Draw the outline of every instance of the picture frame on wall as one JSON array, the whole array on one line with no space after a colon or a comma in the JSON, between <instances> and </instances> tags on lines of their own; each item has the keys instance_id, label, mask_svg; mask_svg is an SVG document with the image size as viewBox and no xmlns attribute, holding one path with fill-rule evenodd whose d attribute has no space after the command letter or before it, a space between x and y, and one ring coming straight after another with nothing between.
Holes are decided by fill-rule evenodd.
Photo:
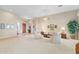
<instances>
[{"instance_id":1,"label":"picture frame on wall","mask_svg":"<svg viewBox=\"0 0 79 59\"><path fill-rule=\"evenodd\" d=\"M5 29L5 24L3 23L0 24L0 29Z\"/></svg>"},{"instance_id":2,"label":"picture frame on wall","mask_svg":"<svg viewBox=\"0 0 79 59\"><path fill-rule=\"evenodd\" d=\"M54 30L54 24L50 24L50 30Z\"/></svg>"},{"instance_id":3,"label":"picture frame on wall","mask_svg":"<svg viewBox=\"0 0 79 59\"><path fill-rule=\"evenodd\" d=\"M49 27L48 28L51 30L53 30L57 28L57 25L51 24L47 26Z\"/></svg>"},{"instance_id":4,"label":"picture frame on wall","mask_svg":"<svg viewBox=\"0 0 79 59\"><path fill-rule=\"evenodd\" d=\"M15 28L15 25L13 24L8 24L0 23L0 29L11 29Z\"/></svg>"},{"instance_id":5,"label":"picture frame on wall","mask_svg":"<svg viewBox=\"0 0 79 59\"><path fill-rule=\"evenodd\" d=\"M8 24L6 24L6 29L9 29L10 27L10 25Z\"/></svg>"},{"instance_id":6,"label":"picture frame on wall","mask_svg":"<svg viewBox=\"0 0 79 59\"><path fill-rule=\"evenodd\" d=\"M10 27L12 30L14 28L14 24L11 24Z\"/></svg>"}]
</instances>

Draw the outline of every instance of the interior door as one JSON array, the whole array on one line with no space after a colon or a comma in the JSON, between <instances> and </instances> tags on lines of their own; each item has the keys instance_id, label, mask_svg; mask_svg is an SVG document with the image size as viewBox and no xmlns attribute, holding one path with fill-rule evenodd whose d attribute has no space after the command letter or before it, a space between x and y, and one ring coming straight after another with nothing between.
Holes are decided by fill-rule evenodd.
<instances>
[{"instance_id":1,"label":"interior door","mask_svg":"<svg viewBox=\"0 0 79 59\"><path fill-rule=\"evenodd\" d=\"M22 33L26 33L26 24L24 22L22 25Z\"/></svg>"}]
</instances>

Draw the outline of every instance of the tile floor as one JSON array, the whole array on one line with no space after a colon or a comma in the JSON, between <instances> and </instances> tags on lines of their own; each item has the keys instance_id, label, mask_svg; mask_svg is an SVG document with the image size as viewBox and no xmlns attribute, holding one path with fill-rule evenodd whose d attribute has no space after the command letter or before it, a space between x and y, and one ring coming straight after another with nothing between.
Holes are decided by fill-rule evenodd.
<instances>
[{"instance_id":1,"label":"tile floor","mask_svg":"<svg viewBox=\"0 0 79 59\"><path fill-rule=\"evenodd\" d=\"M0 54L75 54L75 49L74 51L73 46L69 47L65 44L64 43L64 39L62 39L62 43L58 46L58 45L47 40L43 38L38 36L39 37L37 37L33 35L32 35L28 34L30 35L25 35L19 36L12 38L4 39L0 39Z\"/></svg>"}]
</instances>

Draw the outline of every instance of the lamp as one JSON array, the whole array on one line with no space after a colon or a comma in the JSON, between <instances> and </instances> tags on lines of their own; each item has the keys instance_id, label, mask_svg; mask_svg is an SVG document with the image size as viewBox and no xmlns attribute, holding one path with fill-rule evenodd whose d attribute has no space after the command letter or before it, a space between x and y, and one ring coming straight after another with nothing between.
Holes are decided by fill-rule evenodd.
<instances>
[{"instance_id":1,"label":"lamp","mask_svg":"<svg viewBox=\"0 0 79 59\"><path fill-rule=\"evenodd\" d=\"M65 31L65 27L61 27L61 30L64 31Z\"/></svg>"}]
</instances>

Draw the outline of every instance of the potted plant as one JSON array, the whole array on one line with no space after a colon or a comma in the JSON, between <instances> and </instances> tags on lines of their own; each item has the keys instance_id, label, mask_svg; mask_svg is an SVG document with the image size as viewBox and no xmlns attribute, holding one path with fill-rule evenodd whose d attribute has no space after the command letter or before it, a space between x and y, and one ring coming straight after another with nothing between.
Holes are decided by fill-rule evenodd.
<instances>
[{"instance_id":1,"label":"potted plant","mask_svg":"<svg viewBox=\"0 0 79 59\"><path fill-rule=\"evenodd\" d=\"M77 30L78 26L78 22L75 20L71 20L73 21L69 21L67 25L68 29L68 30L71 35L70 35L72 39L75 39L75 34Z\"/></svg>"}]
</instances>

